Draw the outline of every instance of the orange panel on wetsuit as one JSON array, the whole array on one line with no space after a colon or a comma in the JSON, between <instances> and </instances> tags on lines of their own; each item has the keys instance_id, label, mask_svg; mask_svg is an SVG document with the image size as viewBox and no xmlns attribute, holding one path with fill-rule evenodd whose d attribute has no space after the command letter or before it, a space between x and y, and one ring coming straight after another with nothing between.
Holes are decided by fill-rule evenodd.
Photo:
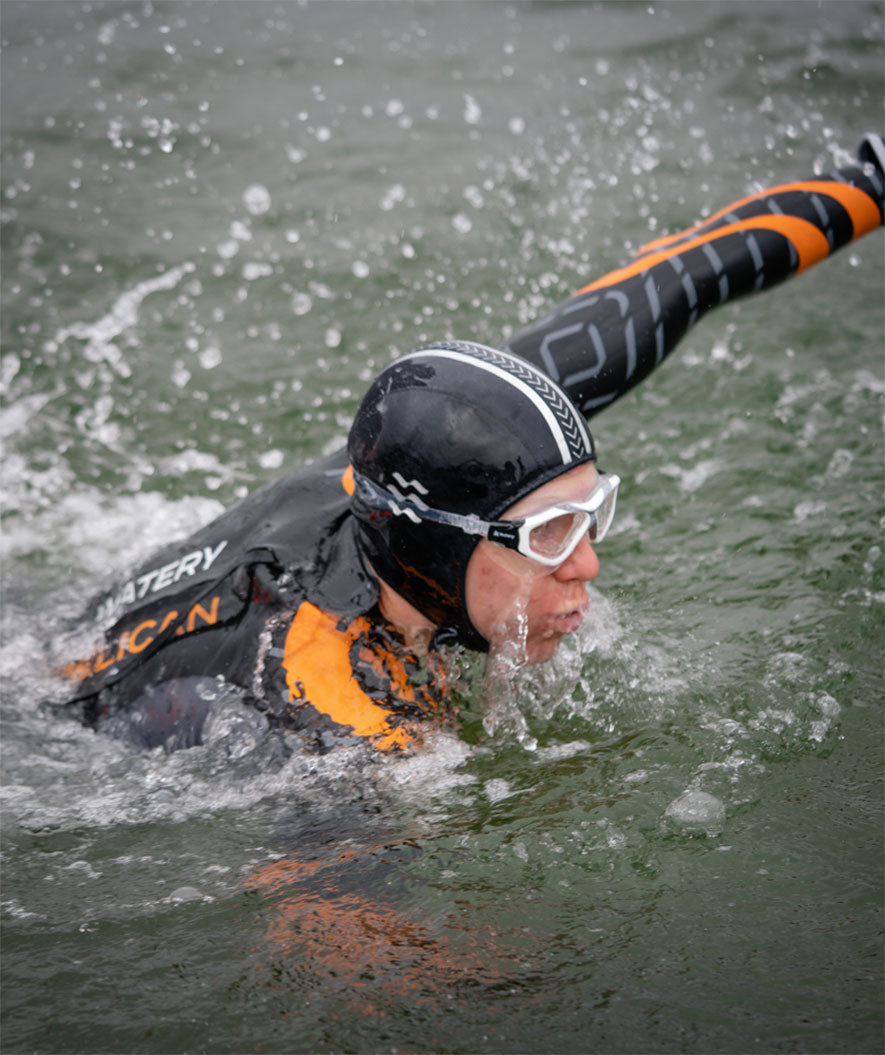
<instances>
[{"instance_id":1,"label":"orange panel on wetsuit","mask_svg":"<svg viewBox=\"0 0 885 1055\"><path fill-rule=\"evenodd\" d=\"M438 704L425 689L412 684L406 664L415 658L408 653L399 656L386 648L377 624L370 616L360 616L350 621L329 614L305 601L298 609L286 633L282 662L291 701L306 703L338 725L351 728L356 735L367 738L382 751L401 750L415 738L401 723L403 704L412 712L437 711ZM371 686L375 693L366 692L366 686Z\"/></svg>"}]
</instances>

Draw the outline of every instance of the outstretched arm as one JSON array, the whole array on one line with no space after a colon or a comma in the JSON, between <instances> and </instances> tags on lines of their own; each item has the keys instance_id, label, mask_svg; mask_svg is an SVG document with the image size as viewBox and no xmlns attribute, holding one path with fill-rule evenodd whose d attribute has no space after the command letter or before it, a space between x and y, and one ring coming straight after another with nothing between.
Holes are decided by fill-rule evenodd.
<instances>
[{"instance_id":1,"label":"outstretched arm","mask_svg":"<svg viewBox=\"0 0 885 1055\"><path fill-rule=\"evenodd\" d=\"M884 145L880 136L867 136L859 148L859 163L817 178L783 184L736 201L694 228L653 241L639 250L631 263L587 285L536 323L511 339L505 348L536 364L559 383L589 418L645 378L668 355L691 326L712 307L756 291L766 289L806 269L885 222Z\"/></svg>"}]
</instances>

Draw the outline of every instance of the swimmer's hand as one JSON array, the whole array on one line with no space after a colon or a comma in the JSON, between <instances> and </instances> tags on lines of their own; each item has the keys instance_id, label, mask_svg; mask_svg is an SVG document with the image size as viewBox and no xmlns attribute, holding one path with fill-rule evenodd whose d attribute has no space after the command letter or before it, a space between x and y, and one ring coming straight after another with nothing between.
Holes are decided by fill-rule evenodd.
<instances>
[{"instance_id":1,"label":"swimmer's hand","mask_svg":"<svg viewBox=\"0 0 885 1055\"><path fill-rule=\"evenodd\" d=\"M878 169L879 173L885 175L885 142L880 134L868 133L862 140L858 148L858 157L860 161L871 163Z\"/></svg>"}]
</instances>

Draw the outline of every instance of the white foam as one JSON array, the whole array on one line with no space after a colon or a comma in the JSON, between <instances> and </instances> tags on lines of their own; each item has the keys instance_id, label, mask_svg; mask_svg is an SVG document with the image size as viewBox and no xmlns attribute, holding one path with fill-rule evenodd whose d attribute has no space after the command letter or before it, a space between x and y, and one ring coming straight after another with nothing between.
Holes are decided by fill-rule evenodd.
<instances>
[{"instance_id":1,"label":"white foam","mask_svg":"<svg viewBox=\"0 0 885 1055\"><path fill-rule=\"evenodd\" d=\"M697 834L713 837L720 834L724 828L726 812L724 803L714 796L698 790L688 790L669 804L664 813L664 818L673 827L685 834Z\"/></svg>"},{"instance_id":2,"label":"white foam","mask_svg":"<svg viewBox=\"0 0 885 1055\"><path fill-rule=\"evenodd\" d=\"M519 789L513 789L509 781L501 778L493 778L484 782L483 789L488 800L493 804L516 795L520 793Z\"/></svg>"},{"instance_id":3,"label":"white foam","mask_svg":"<svg viewBox=\"0 0 885 1055\"><path fill-rule=\"evenodd\" d=\"M709 459L686 468L674 465L668 465L661 468L664 473L676 479L680 490L684 493L692 493L697 490L712 476L719 472L724 464L721 459Z\"/></svg>"},{"instance_id":4,"label":"white foam","mask_svg":"<svg viewBox=\"0 0 885 1055\"><path fill-rule=\"evenodd\" d=\"M421 745L411 754L403 756L388 756L383 759L378 778L381 785L387 784L396 787L400 792L408 790L411 801L429 801L454 789L475 783L475 778L461 769L464 763L472 757L472 749L449 731L434 729L425 736Z\"/></svg>"},{"instance_id":5,"label":"white foam","mask_svg":"<svg viewBox=\"0 0 885 1055\"><path fill-rule=\"evenodd\" d=\"M59 394L58 390L47 393L37 393L22 397L10 404L0 408L0 439L5 440L12 436L20 436L26 432L31 419L41 411L45 405Z\"/></svg>"},{"instance_id":6,"label":"white foam","mask_svg":"<svg viewBox=\"0 0 885 1055\"><path fill-rule=\"evenodd\" d=\"M593 746L587 741L579 739L565 743L548 745L535 751L535 758L541 762L557 761L571 758L591 750Z\"/></svg>"},{"instance_id":7,"label":"white foam","mask_svg":"<svg viewBox=\"0 0 885 1055\"><path fill-rule=\"evenodd\" d=\"M224 510L217 500L195 497L172 500L161 494L149 491L111 497L90 488L62 493L54 506L33 512L26 518L11 520L0 538L0 556L11 559L42 550L67 568L67 579L96 577L85 587L88 593L96 591L115 569L124 572L128 566L166 543L195 531Z\"/></svg>"}]
</instances>

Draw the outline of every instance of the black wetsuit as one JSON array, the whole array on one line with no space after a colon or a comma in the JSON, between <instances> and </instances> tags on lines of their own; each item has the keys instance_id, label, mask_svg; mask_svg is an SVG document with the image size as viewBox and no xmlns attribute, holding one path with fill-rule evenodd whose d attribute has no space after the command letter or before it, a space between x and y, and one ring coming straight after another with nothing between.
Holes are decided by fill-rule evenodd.
<instances>
[{"instance_id":1,"label":"black wetsuit","mask_svg":"<svg viewBox=\"0 0 885 1055\"><path fill-rule=\"evenodd\" d=\"M64 674L80 684L66 706L87 724L145 748L178 748L200 743L202 724L225 686L234 686L273 723L297 732L308 748L320 750L363 736L381 750L400 750L413 738L416 719L438 713L443 705L436 683L377 610L378 583L366 569L355 541L349 495L341 482L348 463L343 452L266 485L187 540L161 550L116 589L96 601L88 615L98 625L110 625L91 656L68 663ZM330 677L342 686L340 693L327 691Z\"/></svg>"},{"instance_id":2,"label":"black wetsuit","mask_svg":"<svg viewBox=\"0 0 885 1055\"><path fill-rule=\"evenodd\" d=\"M222 679L273 721L300 734L309 746L321 750L356 735L385 750L404 748L414 734L416 719L440 712L440 692L377 611L378 591L356 545L349 496L341 482L347 457L342 453L266 486L184 542L164 549L117 589L96 603L91 613L97 627L109 627L92 657L68 664L67 673L78 685L68 707L87 723L145 746L180 747L199 742L202 723ZM506 348L547 371L588 416L613 402L657 367L696 320L715 305L768 288L815 263L884 222L882 171L857 165L815 179L774 188L731 205L700 226L645 246L632 263L587 286L509 342Z\"/></svg>"}]
</instances>

